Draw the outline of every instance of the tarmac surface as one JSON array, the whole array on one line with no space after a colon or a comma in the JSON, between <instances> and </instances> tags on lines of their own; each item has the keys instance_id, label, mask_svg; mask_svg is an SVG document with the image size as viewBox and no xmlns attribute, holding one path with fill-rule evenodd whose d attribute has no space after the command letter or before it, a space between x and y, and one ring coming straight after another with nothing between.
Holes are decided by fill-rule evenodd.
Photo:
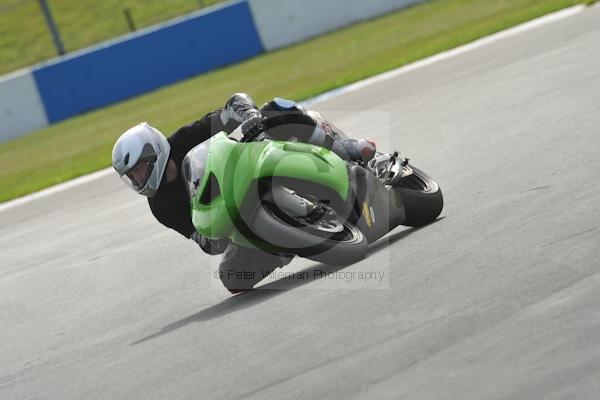
<instances>
[{"instance_id":1,"label":"tarmac surface","mask_svg":"<svg viewBox=\"0 0 600 400\"><path fill-rule=\"evenodd\" d=\"M343 269L298 259L262 284L262 289L232 297L211 275L219 257L208 257L193 243L155 223L143 199L129 190L113 175L0 212L0 399L237 399L347 398L474 399L596 399L600 390L600 162L600 6L595 6L567 19L502 40L454 58L318 103L315 107L354 137L373 136L382 151L397 148L439 182L445 194L445 208L438 222L420 229L399 228L371 247L368 259Z\"/></svg>"}]
</instances>

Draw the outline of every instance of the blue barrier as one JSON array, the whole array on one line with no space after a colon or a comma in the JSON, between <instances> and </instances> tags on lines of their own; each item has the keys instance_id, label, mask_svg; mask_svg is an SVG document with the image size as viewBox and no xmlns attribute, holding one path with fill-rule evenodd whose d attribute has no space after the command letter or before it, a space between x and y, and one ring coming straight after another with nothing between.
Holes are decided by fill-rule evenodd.
<instances>
[{"instance_id":1,"label":"blue barrier","mask_svg":"<svg viewBox=\"0 0 600 400\"><path fill-rule=\"evenodd\" d=\"M97 47L79 54L59 59L55 62L40 65L32 71L50 124L72 116L120 101L199 74L216 68L241 61L264 52L247 1L241 1L204 13L199 13L176 23L143 32L131 38Z\"/></svg>"}]
</instances>

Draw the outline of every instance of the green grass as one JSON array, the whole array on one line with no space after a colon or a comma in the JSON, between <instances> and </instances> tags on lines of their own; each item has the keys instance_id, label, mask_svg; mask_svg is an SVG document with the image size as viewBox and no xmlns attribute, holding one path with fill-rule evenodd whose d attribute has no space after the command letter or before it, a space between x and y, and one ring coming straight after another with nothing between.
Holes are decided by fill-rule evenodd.
<instances>
[{"instance_id":1,"label":"green grass","mask_svg":"<svg viewBox=\"0 0 600 400\"><path fill-rule=\"evenodd\" d=\"M129 9L138 29L175 17L225 0L52 0L48 0L56 23L67 51L71 51L128 33L129 28L123 13L123 9ZM0 74L42 61L57 56L56 52L37 0L0 0Z\"/></svg>"},{"instance_id":2,"label":"green grass","mask_svg":"<svg viewBox=\"0 0 600 400\"><path fill-rule=\"evenodd\" d=\"M279 95L297 99L302 99L414 61L556 10L583 2L573 0L434 0L418 6L326 35L302 44L257 57L237 65L218 70L116 105L71 119L16 140L0 144L0 201L8 200L110 165L112 145L120 134L135 123L146 120L168 134L181 125L189 122L222 105L233 92L244 91L250 93L258 103Z\"/></svg>"}]
</instances>

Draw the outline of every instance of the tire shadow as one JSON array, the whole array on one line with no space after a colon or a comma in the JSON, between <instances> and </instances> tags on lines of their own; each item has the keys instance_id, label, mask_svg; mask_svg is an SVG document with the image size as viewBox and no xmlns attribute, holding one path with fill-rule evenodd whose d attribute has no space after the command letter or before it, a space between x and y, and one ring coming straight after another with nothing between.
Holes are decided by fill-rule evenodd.
<instances>
[{"instance_id":1,"label":"tire shadow","mask_svg":"<svg viewBox=\"0 0 600 400\"><path fill-rule=\"evenodd\" d=\"M167 325L162 328L157 332L132 343L131 345L136 345L158 337L183 327L191 323L213 320L245 309L253 307L288 291L318 280L322 277L348 267L322 264L314 264L314 265L274 281L262 285L250 291L231 296L216 304L203 309L196 313ZM398 241L407 237L417 231L442 220L443 217L427 225L416 228L409 228L385 237L370 245L367 257L385 249ZM308 279L298 279L298 276L308 276Z\"/></svg>"}]
</instances>

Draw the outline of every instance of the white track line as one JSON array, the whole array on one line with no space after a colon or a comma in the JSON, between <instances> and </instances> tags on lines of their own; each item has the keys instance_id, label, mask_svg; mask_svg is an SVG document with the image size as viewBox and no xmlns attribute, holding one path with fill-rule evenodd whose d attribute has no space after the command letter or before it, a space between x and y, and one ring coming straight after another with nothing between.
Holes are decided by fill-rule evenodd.
<instances>
[{"instance_id":1,"label":"white track line","mask_svg":"<svg viewBox=\"0 0 600 400\"><path fill-rule=\"evenodd\" d=\"M585 9L585 5L577 5L530 21L499 32L459 47L375 76L322 94L303 102L304 106L320 101L327 100L346 93L355 91L373 84L378 83L435 63L455 57L503 39L534 29L543 25L561 20L577 14ZM66 190L73 187L93 181L113 173L110 167L51 187L29 195L6 202L0 204L0 212L22 205L34 200Z\"/></svg>"},{"instance_id":2,"label":"white track line","mask_svg":"<svg viewBox=\"0 0 600 400\"><path fill-rule=\"evenodd\" d=\"M67 189L96 180L102 177L107 176L115 171L111 167L73 179L63 183L55 185L37 192L12 200L0 204L0 212L2 212L40 198L67 190ZM119 178L115 175L117 179Z\"/></svg>"},{"instance_id":3,"label":"white track line","mask_svg":"<svg viewBox=\"0 0 600 400\"><path fill-rule=\"evenodd\" d=\"M517 35L544 25L570 17L586 9L585 5L578 5L553 13L549 14L527 22L482 38L469 43L401 67L348 85L322 94L307 100L303 104L308 105L316 102L328 100L334 97L358 90L373 84L381 82L436 63L445 60L458 56L506 38Z\"/></svg>"}]
</instances>

